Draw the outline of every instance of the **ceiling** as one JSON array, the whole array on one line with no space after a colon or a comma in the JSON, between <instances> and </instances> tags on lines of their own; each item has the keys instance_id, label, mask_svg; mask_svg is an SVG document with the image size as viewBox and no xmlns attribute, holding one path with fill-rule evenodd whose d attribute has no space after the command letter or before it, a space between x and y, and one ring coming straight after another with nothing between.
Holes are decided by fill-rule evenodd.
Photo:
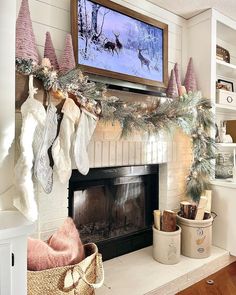
<instances>
[{"instance_id":1,"label":"ceiling","mask_svg":"<svg viewBox=\"0 0 236 295\"><path fill-rule=\"evenodd\" d=\"M147 0L150 2L173 13L183 17L183 18L188 19L210 8L214 8L225 15L235 20L236 20L236 1L234 0L177 0L179 1L171 0Z\"/></svg>"}]
</instances>

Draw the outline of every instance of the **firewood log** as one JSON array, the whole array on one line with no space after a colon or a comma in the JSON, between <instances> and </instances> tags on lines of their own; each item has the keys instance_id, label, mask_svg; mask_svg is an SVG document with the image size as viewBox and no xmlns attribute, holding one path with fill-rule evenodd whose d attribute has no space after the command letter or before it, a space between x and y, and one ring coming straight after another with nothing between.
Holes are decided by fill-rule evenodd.
<instances>
[{"instance_id":1,"label":"firewood log","mask_svg":"<svg viewBox=\"0 0 236 295\"><path fill-rule=\"evenodd\" d=\"M170 210L165 210L163 211L162 222L162 230L167 232L171 232L176 230L176 213L174 211Z\"/></svg>"},{"instance_id":2,"label":"firewood log","mask_svg":"<svg viewBox=\"0 0 236 295\"><path fill-rule=\"evenodd\" d=\"M159 210L154 210L153 215L154 213L154 226L157 230L161 230L161 211Z\"/></svg>"},{"instance_id":3,"label":"firewood log","mask_svg":"<svg viewBox=\"0 0 236 295\"><path fill-rule=\"evenodd\" d=\"M195 218L195 220L203 220L205 211L206 209L207 202L207 198L205 196L201 196L200 199L198 206L197 211Z\"/></svg>"},{"instance_id":4,"label":"firewood log","mask_svg":"<svg viewBox=\"0 0 236 295\"><path fill-rule=\"evenodd\" d=\"M207 211L211 212L211 208L212 198L212 191L210 190L205 190L204 196L205 195L207 199L206 211Z\"/></svg>"},{"instance_id":5,"label":"firewood log","mask_svg":"<svg viewBox=\"0 0 236 295\"><path fill-rule=\"evenodd\" d=\"M191 208L192 204L190 202L186 201L182 201L181 203L180 201L180 216L184 218L190 219L191 217Z\"/></svg>"},{"instance_id":6,"label":"firewood log","mask_svg":"<svg viewBox=\"0 0 236 295\"><path fill-rule=\"evenodd\" d=\"M209 219L211 216L211 212L207 211L205 211L204 214L204 220Z\"/></svg>"},{"instance_id":7,"label":"firewood log","mask_svg":"<svg viewBox=\"0 0 236 295\"><path fill-rule=\"evenodd\" d=\"M196 216L197 210L197 205L195 204L191 204L190 211L190 219L193 219L194 220Z\"/></svg>"}]
</instances>

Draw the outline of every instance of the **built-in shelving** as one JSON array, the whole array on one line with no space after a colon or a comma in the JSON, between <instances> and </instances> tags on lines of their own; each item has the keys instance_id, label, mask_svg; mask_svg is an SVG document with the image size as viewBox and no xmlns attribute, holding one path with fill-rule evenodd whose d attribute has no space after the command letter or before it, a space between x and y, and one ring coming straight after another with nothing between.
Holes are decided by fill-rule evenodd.
<instances>
[{"instance_id":1,"label":"built-in shelving","mask_svg":"<svg viewBox=\"0 0 236 295\"><path fill-rule=\"evenodd\" d=\"M216 110L216 111L225 112L223 113L228 113L232 114L230 113L235 112L236 114L236 107L231 106L229 105L225 105L217 103L215 104Z\"/></svg>"},{"instance_id":2,"label":"built-in shelving","mask_svg":"<svg viewBox=\"0 0 236 295\"><path fill-rule=\"evenodd\" d=\"M215 110L216 118L218 118L218 121L233 120L235 120L236 116L236 107L228 105L219 104L215 104ZM217 119L216 120L217 122Z\"/></svg>"},{"instance_id":3,"label":"built-in shelving","mask_svg":"<svg viewBox=\"0 0 236 295\"><path fill-rule=\"evenodd\" d=\"M216 58L216 68L215 77L216 79L220 77L222 79L234 83L235 88L236 74L236 44L235 40L236 34L236 27L234 28L228 26L220 21L217 21L216 44L224 48L229 51L230 55L230 64L224 61ZM215 103L214 111L215 111L217 125L218 124L223 121L232 120L236 120L236 106L232 105L226 105L219 103ZM216 179L212 180L212 184L214 185L223 187L225 189L229 188L236 189L236 181L231 178L226 179ZM231 153L235 156L236 147L236 143L218 143L216 144L218 151L222 151L226 150ZM232 97L236 94L228 92L227 95L232 95ZM217 94L216 96L216 102L217 100ZM235 158L234 160L234 166L235 164ZM219 20L222 18L220 16Z\"/></svg>"},{"instance_id":4,"label":"built-in shelving","mask_svg":"<svg viewBox=\"0 0 236 295\"><path fill-rule=\"evenodd\" d=\"M216 185L230 188L234 188L235 190L236 186L236 182L233 182L232 178L228 178L230 179L215 179L211 181L212 186L213 185Z\"/></svg>"},{"instance_id":5,"label":"built-in shelving","mask_svg":"<svg viewBox=\"0 0 236 295\"><path fill-rule=\"evenodd\" d=\"M223 147L236 148L236 143L217 143L215 144L219 147Z\"/></svg>"},{"instance_id":6,"label":"built-in shelving","mask_svg":"<svg viewBox=\"0 0 236 295\"><path fill-rule=\"evenodd\" d=\"M227 63L224 61L216 59L217 73L223 76L227 77L231 79L235 79L236 75L236 65L228 63Z\"/></svg>"},{"instance_id":7,"label":"built-in shelving","mask_svg":"<svg viewBox=\"0 0 236 295\"><path fill-rule=\"evenodd\" d=\"M236 120L236 112L235 107L227 106L216 103L216 87L215 83L217 79L228 81L233 83L235 92L236 92L236 21L232 20L213 9L194 17L188 28L189 36L189 42L188 53L193 59L195 68L198 75L198 84L204 97L210 98L214 105L212 110L215 116L215 121L220 128L222 121L232 120ZM212 180L212 210L218 215L214 222L213 229L212 239L213 244L228 250L232 255L236 255L236 234L235 227L236 197L236 182L232 179L216 179ZM216 46L218 45L227 50L230 55L230 64L220 60L216 60ZM232 144L219 144L217 152L221 151L229 152L232 156L236 150L236 143ZM204 42L204 51L200 48ZM212 136L216 135L213 127ZM214 165L214 160L211 164ZM220 167L215 168L220 169Z\"/></svg>"},{"instance_id":8,"label":"built-in shelving","mask_svg":"<svg viewBox=\"0 0 236 295\"><path fill-rule=\"evenodd\" d=\"M231 22L231 26L227 25L224 23L220 21L218 21L217 24L217 38L229 44L231 44L231 46L235 46L236 48L236 44L235 33L236 27L233 28L232 25L232 20ZM235 24L234 25L235 27Z\"/></svg>"}]
</instances>

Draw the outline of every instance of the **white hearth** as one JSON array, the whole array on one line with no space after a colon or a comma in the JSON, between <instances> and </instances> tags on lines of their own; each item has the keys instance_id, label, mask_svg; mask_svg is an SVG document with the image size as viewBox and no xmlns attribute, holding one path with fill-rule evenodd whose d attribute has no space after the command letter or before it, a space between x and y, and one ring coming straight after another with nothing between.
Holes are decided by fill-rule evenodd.
<instances>
[{"instance_id":1,"label":"white hearth","mask_svg":"<svg viewBox=\"0 0 236 295\"><path fill-rule=\"evenodd\" d=\"M103 287L95 291L96 295L158 295L173 295L212 274L236 260L235 257L229 255L227 251L216 247L212 247L212 254L210 257L202 259L195 259L187 257L181 255L180 262L173 265L167 265L159 263L152 258L152 247L148 247L104 262L105 279Z\"/></svg>"}]
</instances>

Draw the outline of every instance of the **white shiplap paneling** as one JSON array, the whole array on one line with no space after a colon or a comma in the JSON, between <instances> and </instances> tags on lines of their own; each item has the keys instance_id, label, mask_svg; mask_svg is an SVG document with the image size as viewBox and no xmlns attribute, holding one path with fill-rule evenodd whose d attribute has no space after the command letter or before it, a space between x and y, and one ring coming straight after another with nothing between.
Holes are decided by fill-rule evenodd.
<instances>
[{"instance_id":1,"label":"white shiplap paneling","mask_svg":"<svg viewBox=\"0 0 236 295\"><path fill-rule=\"evenodd\" d=\"M69 9L70 5L70 0L58 0L60 1L52 0L47 0L43 1L35 0L29 0L29 5L32 23L34 32L36 39L36 43L39 48L39 52L42 57L43 55L44 46L45 40L45 35L48 30L51 34L54 46L56 50L56 54L60 57L61 53L64 48L65 37L67 32L70 32L70 13ZM17 16L20 6L21 0L17 0Z\"/></svg>"},{"instance_id":2,"label":"white shiplap paneling","mask_svg":"<svg viewBox=\"0 0 236 295\"><path fill-rule=\"evenodd\" d=\"M35 38L36 36L36 41L37 45L44 47L45 41L45 36L47 31L49 31L51 35L52 41L55 49L59 51L62 51L64 47L65 42L65 38L67 33L66 31L63 31L57 28L50 27L40 23L34 22L33 23L33 28L34 32L37 32Z\"/></svg>"},{"instance_id":3,"label":"white shiplap paneling","mask_svg":"<svg viewBox=\"0 0 236 295\"><path fill-rule=\"evenodd\" d=\"M15 115L14 117L15 109L15 64L14 60L15 56L15 22L14 18L16 6L14 1L0 1L0 36L1 40L0 51L0 66L2 74L0 80L0 99L1 103L0 116L0 189L0 210L9 209L11 206L12 200L12 196L8 196L13 183L12 175L14 164L14 148L10 148L13 144L15 132Z\"/></svg>"},{"instance_id":4,"label":"white shiplap paneling","mask_svg":"<svg viewBox=\"0 0 236 295\"><path fill-rule=\"evenodd\" d=\"M58 8L62 9L66 11L70 11L70 1L68 0L36 0L36 1L48 4L48 5L53 6L57 8Z\"/></svg>"},{"instance_id":5,"label":"white shiplap paneling","mask_svg":"<svg viewBox=\"0 0 236 295\"><path fill-rule=\"evenodd\" d=\"M29 4L30 12L32 21L38 23L44 24L46 26L56 28L65 31L70 31L70 12L52 5L48 4L48 3L35 0L28 0ZM19 9L21 1L17 0L17 12ZM35 35L37 35L37 32L35 32Z\"/></svg>"}]
</instances>

